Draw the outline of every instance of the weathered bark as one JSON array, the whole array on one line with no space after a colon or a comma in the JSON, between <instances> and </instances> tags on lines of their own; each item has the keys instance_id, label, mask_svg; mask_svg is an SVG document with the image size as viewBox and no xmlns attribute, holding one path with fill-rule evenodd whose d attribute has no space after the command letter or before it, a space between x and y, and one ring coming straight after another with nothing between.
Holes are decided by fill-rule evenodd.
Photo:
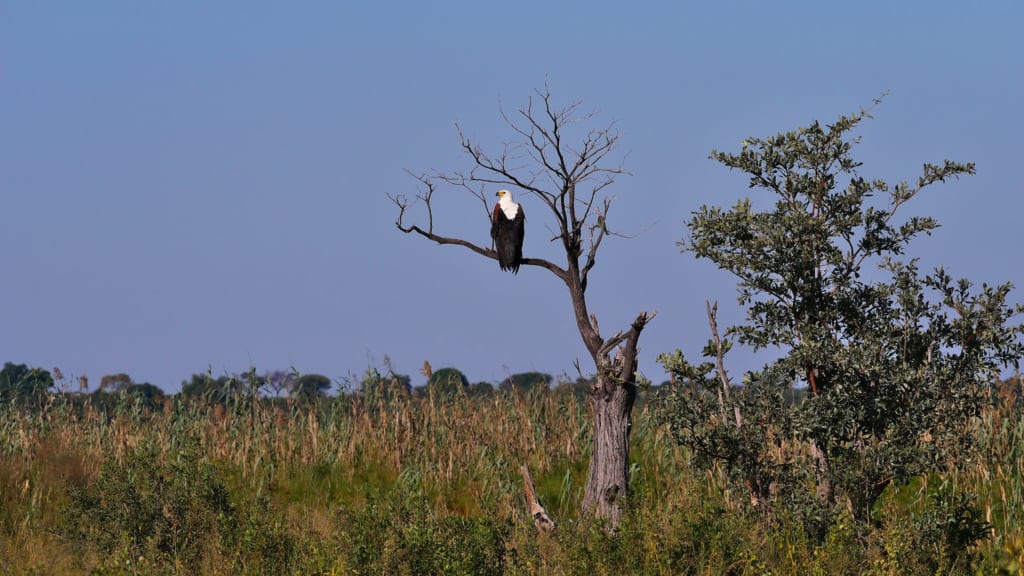
<instances>
[{"instance_id":1,"label":"weathered bark","mask_svg":"<svg viewBox=\"0 0 1024 576\"><path fill-rule=\"evenodd\" d=\"M617 526L621 518L623 502L628 493L629 441L632 408L636 397L636 386L631 383L616 384L604 376L598 376L596 384L592 389L591 400L593 411L593 451L582 506L583 511L607 520L611 528Z\"/></svg>"},{"instance_id":2,"label":"weathered bark","mask_svg":"<svg viewBox=\"0 0 1024 576\"><path fill-rule=\"evenodd\" d=\"M655 314L643 312L635 319L628 331L618 333L601 344L594 355L594 362L598 369L596 379L590 390L593 413L593 446L587 481L581 508L583 513L607 520L609 528L614 530L621 518L623 503L628 494L629 442L632 410L637 394L636 378L639 335Z\"/></svg>"}]
</instances>

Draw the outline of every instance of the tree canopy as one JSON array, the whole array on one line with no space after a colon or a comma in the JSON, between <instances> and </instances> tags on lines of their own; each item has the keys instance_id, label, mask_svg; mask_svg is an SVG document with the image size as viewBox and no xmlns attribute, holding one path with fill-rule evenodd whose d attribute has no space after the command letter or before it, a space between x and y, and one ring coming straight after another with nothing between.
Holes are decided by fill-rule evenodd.
<instances>
[{"instance_id":1,"label":"tree canopy","mask_svg":"<svg viewBox=\"0 0 1024 576\"><path fill-rule=\"evenodd\" d=\"M215 378L206 373L196 373L187 381L183 382L181 392L183 396L221 404L226 404L245 394L249 388L241 378L226 375Z\"/></svg>"},{"instance_id":2,"label":"tree canopy","mask_svg":"<svg viewBox=\"0 0 1024 576\"><path fill-rule=\"evenodd\" d=\"M511 375L500 383L499 388L503 390L508 390L514 388L525 391L529 390L537 386L547 388L553 380L552 375L545 373L532 371L530 372L517 373Z\"/></svg>"},{"instance_id":3,"label":"tree canopy","mask_svg":"<svg viewBox=\"0 0 1024 576\"><path fill-rule=\"evenodd\" d=\"M429 393L434 394L441 398L450 397L465 391L469 385L468 378L459 369L452 367L446 367L433 371L428 380L426 386Z\"/></svg>"},{"instance_id":4,"label":"tree canopy","mask_svg":"<svg viewBox=\"0 0 1024 576\"><path fill-rule=\"evenodd\" d=\"M303 374L294 380L291 392L294 397L304 402L311 402L316 400L329 392L332 386L331 380L326 376L318 374Z\"/></svg>"},{"instance_id":5,"label":"tree canopy","mask_svg":"<svg viewBox=\"0 0 1024 576\"><path fill-rule=\"evenodd\" d=\"M0 401L20 401L33 402L38 400L48 392L54 385L54 381L49 371L38 368L30 368L24 364L14 364L7 361L0 373Z\"/></svg>"}]
</instances>

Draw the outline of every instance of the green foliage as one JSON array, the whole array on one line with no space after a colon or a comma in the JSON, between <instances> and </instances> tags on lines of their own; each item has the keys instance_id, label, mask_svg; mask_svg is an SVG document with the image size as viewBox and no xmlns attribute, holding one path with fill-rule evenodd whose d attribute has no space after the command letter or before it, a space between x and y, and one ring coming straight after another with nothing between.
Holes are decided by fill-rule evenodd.
<instances>
[{"instance_id":1,"label":"green foliage","mask_svg":"<svg viewBox=\"0 0 1024 576\"><path fill-rule=\"evenodd\" d=\"M968 425L988 399L978 382L994 381L1003 365L1015 365L1024 353L1013 319L1024 307L1007 304L1010 284L976 290L967 280L954 280L942 267L927 275L920 274L915 260L899 261L913 238L939 227L935 220L921 216L897 222L897 211L929 185L975 172L973 164L926 165L915 185L864 179L851 153L857 140L848 134L868 115L863 111L826 126L817 124L765 139L747 138L739 155L712 151L712 159L748 174L750 186L775 198L769 209L757 210L750 199L741 200L728 210L705 206L693 213L684 250L711 261L738 278L739 304L747 308L746 323L729 328L721 341L716 329L703 354L709 361L693 365L679 352L659 357L664 366L680 380L665 415L675 437L704 464L721 463L745 499L764 512L789 511L814 534L824 535L840 509L850 508L857 523L868 525L880 495L889 487L940 468L948 459L964 460L972 443ZM781 355L758 372L745 374L742 387L735 386L725 372L724 357L734 342L757 349L777 349ZM792 386L802 381L811 393L804 401L791 406Z\"/></svg>"},{"instance_id":2,"label":"green foliage","mask_svg":"<svg viewBox=\"0 0 1024 576\"><path fill-rule=\"evenodd\" d=\"M9 402L15 401L22 402L37 403L43 399L48 391L53 387L54 382L52 377L48 371L38 368L29 368L24 364L14 364L7 361L0 373L0 401Z\"/></svg>"},{"instance_id":3,"label":"green foliage","mask_svg":"<svg viewBox=\"0 0 1024 576\"><path fill-rule=\"evenodd\" d=\"M899 534L912 536L914 540L912 548L915 558L929 574L965 572L978 561L978 551L974 548L975 544L987 536L990 528L977 506L975 495L958 492L950 485L944 484L939 490L929 495L930 505L921 516L913 516L913 525L909 527L898 526Z\"/></svg>"},{"instance_id":4,"label":"green foliage","mask_svg":"<svg viewBox=\"0 0 1024 576\"><path fill-rule=\"evenodd\" d=\"M451 398L457 395L464 393L469 384L468 378L460 371L453 367L447 367L433 371L429 378L426 386L428 393L439 399Z\"/></svg>"},{"instance_id":5,"label":"green foliage","mask_svg":"<svg viewBox=\"0 0 1024 576\"><path fill-rule=\"evenodd\" d=\"M467 396L478 398L485 398L493 396L495 392L495 387L490 383L485 381L482 381L471 384L466 390Z\"/></svg>"},{"instance_id":6,"label":"green foliage","mask_svg":"<svg viewBox=\"0 0 1024 576\"><path fill-rule=\"evenodd\" d=\"M429 505L425 494L419 489L413 476L406 476L406 480L387 493L369 492L365 505L355 508L346 507L339 510L338 524L343 527L340 537L340 548L346 552L346 568L354 574L447 574L473 576L503 574L507 544L512 530L511 520L484 517L473 519L435 512Z\"/></svg>"},{"instance_id":7,"label":"green foliage","mask_svg":"<svg viewBox=\"0 0 1024 576\"><path fill-rule=\"evenodd\" d=\"M224 483L210 465L201 462L193 451L185 451L177 462L164 464L159 461L156 447L142 446L122 463L108 457L95 484L87 487L71 486L71 502L64 510L63 535L82 549L89 545L104 557L134 560L141 558L159 564L168 562L199 570L205 542L226 521L232 521L235 513Z\"/></svg>"},{"instance_id":8,"label":"green foliage","mask_svg":"<svg viewBox=\"0 0 1024 576\"><path fill-rule=\"evenodd\" d=\"M113 413L119 406L123 406L125 398L131 403L137 404L139 408L153 411L160 408L167 399L165 393L158 386L148 383L137 384L126 374L119 374L116 382L111 384L106 375L103 379L104 383L89 396L94 406L108 413Z\"/></svg>"},{"instance_id":9,"label":"green foliage","mask_svg":"<svg viewBox=\"0 0 1024 576\"><path fill-rule=\"evenodd\" d=\"M162 389L155 385L148 383L137 384L133 383L123 392L127 395L141 399L147 408L155 408L160 406L165 401L166 397Z\"/></svg>"},{"instance_id":10,"label":"green foliage","mask_svg":"<svg viewBox=\"0 0 1024 576\"><path fill-rule=\"evenodd\" d=\"M671 355L663 354L658 357L668 371L677 375L682 382L668 396L661 408L675 440L693 451L693 462L701 468L710 469L721 463L726 475L754 507L767 507L776 495L781 495L803 508L807 503L801 492L808 479L804 454L784 449L785 444L792 441L797 432L797 415L792 404L787 401L785 391L790 385L789 374L776 366L748 376L744 386L730 386L724 390L716 371L710 362L695 366L688 364L680 351Z\"/></svg>"},{"instance_id":11,"label":"green foliage","mask_svg":"<svg viewBox=\"0 0 1024 576\"><path fill-rule=\"evenodd\" d=\"M1003 541L1001 546L997 548L992 556L984 560L976 573L980 575L1013 576L1019 576L1024 570L1024 537L1017 537Z\"/></svg>"},{"instance_id":12,"label":"green foliage","mask_svg":"<svg viewBox=\"0 0 1024 576\"><path fill-rule=\"evenodd\" d=\"M256 392L266 383L266 379L257 376L252 371L242 376L221 376L215 379L208 373L199 373L193 374L190 380L183 382L181 392L182 396L217 404L227 405Z\"/></svg>"},{"instance_id":13,"label":"green foliage","mask_svg":"<svg viewBox=\"0 0 1024 576\"><path fill-rule=\"evenodd\" d=\"M499 389L504 390L517 389L527 391L536 386L548 387L554 379L550 374L532 371L534 372L529 372L513 374L499 384Z\"/></svg>"},{"instance_id":14,"label":"green foliage","mask_svg":"<svg viewBox=\"0 0 1024 576\"><path fill-rule=\"evenodd\" d=\"M289 536L276 529L275 516L265 501L254 501L241 510L233 504L223 477L212 464L200 457L194 446L182 448L172 462L162 462L156 446L142 445L126 457L123 463L112 457L105 459L95 485L69 485L69 504L63 508L59 532L82 553L92 553L98 558L101 569L135 564L137 570L148 571L173 567L175 572L198 573L215 561L217 549L239 550L236 568L244 568L247 562L274 560L268 566L286 566L293 551Z\"/></svg>"},{"instance_id":15,"label":"green foliage","mask_svg":"<svg viewBox=\"0 0 1024 576\"><path fill-rule=\"evenodd\" d=\"M303 374L292 382L291 394L301 402L310 403L315 401L329 392L332 385L330 378L319 374Z\"/></svg>"}]
</instances>

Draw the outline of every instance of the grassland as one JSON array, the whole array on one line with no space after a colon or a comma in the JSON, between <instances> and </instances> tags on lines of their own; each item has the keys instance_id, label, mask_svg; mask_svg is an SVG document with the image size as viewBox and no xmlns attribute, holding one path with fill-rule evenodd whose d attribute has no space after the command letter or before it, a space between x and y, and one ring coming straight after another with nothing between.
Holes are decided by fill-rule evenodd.
<instances>
[{"instance_id":1,"label":"grassland","mask_svg":"<svg viewBox=\"0 0 1024 576\"><path fill-rule=\"evenodd\" d=\"M641 403L633 417L630 509L615 536L593 522L576 520L589 456L588 402L566 389L498 392L486 397L410 395L383 379L369 379L358 394L323 399L313 406L246 398L223 406L173 397L157 407L129 397L102 409L81 397L56 395L35 406L0 405L0 574L1000 574L1018 573L1024 552L1024 416L1015 397L1000 398L975 423L979 453L966 464L951 461L949 470L891 491L882 501L873 530L859 530L841 519L822 544L810 542L799 528L783 519L768 524L739 508L718 470L697 470L659 422L656 401ZM964 553L951 541L962 521L935 503L951 494L967 497L985 524L986 538ZM526 514L519 466L530 466L541 498L559 526L553 534L539 534Z\"/></svg>"}]
</instances>

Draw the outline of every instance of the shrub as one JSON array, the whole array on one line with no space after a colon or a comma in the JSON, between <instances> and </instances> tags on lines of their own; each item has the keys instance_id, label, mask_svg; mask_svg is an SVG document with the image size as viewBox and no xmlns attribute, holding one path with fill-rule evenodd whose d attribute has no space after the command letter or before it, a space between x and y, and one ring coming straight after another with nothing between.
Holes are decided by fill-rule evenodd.
<instances>
[{"instance_id":1,"label":"shrub","mask_svg":"<svg viewBox=\"0 0 1024 576\"><path fill-rule=\"evenodd\" d=\"M339 509L337 525L341 527L340 553L347 558L346 567L354 574L429 574L474 575L503 574L507 543L510 537L512 525L510 519L472 518L434 512L422 491L403 482L387 493L375 492L368 494L365 505Z\"/></svg>"},{"instance_id":2,"label":"shrub","mask_svg":"<svg viewBox=\"0 0 1024 576\"><path fill-rule=\"evenodd\" d=\"M106 454L97 482L91 487L68 486L70 503L63 509L58 532L87 558L92 555L99 559L99 569L121 568L134 565L145 571L198 573L221 558L231 558L233 571L247 571L254 558L260 562L260 574L286 570L293 551L292 541L281 528L280 518L271 511L266 500L251 502L240 510L233 504L222 476L211 463L200 458L194 445L179 450L176 461L162 463L153 444L143 444L119 462L112 454Z\"/></svg>"}]
</instances>

